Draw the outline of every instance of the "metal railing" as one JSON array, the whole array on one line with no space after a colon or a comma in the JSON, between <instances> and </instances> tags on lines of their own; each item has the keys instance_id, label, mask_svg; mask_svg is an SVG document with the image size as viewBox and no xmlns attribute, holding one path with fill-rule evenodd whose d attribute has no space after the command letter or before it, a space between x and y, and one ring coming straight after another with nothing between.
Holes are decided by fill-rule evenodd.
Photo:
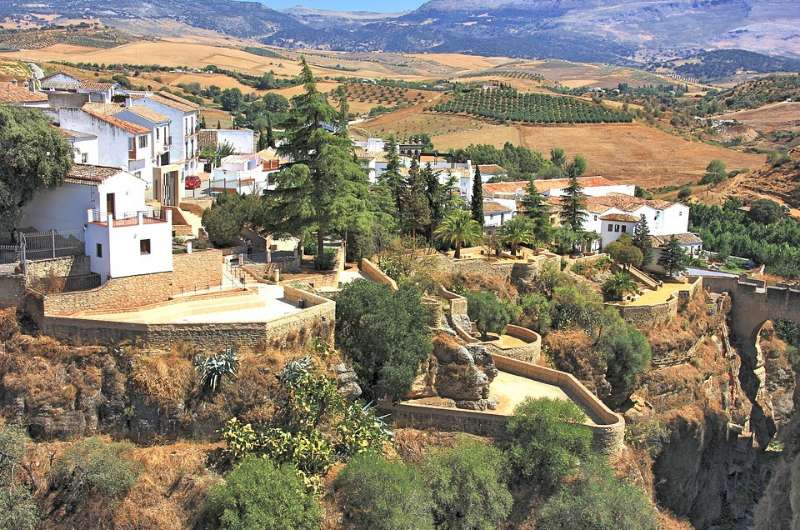
<instances>
[{"instance_id":1,"label":"metal railing","mask_svg":"<svg viewBox=\"0 0 800 530\"><path fill-rule=\"evenodd\" d=\"M84 254L84 230L75 230L58 232L54 230L43 232L29 232L19 233L19 244L20 262L32 261Z\"/></svg>"},{"instance_id":2,"label":"metal railing","mask_svg":"<svg viewBox=\"0 0 800 530\"><path fill-rule=\"evenodd\" d=\"M138 225L140 213L141 215L143 224L166 222L167 218L167 214L165 209L153 209L149 210L116 213L114 214L113 227L131 226ZM103 215L100 210L91 210L90 218L90 222L103 225L107 224L107 216Z\"/></svg>"}]
</instances>

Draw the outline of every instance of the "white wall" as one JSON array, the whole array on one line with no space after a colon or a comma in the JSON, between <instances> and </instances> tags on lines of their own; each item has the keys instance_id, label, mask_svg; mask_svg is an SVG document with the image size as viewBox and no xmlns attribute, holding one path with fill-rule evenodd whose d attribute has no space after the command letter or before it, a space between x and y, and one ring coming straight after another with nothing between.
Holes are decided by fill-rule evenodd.
<instances>
[{"instance_id":1,"label":"white wall","mask_svg":"<svg viewBox=\"0 0 800 530\"><path fill-rule=\"evenodd\" d=\"M254 131L247 129L231 130L233 129L225 129L221 130L217 130L217 146L221 145L226 142L233 146L236 152L240 154L250 154L254 152Z\"/></svg>"},{"instance_id":2,"label":"white wall","mask_svg":"<svg viewBox=\"0 0 800 530\"><path fill-rule=\"evenodd\" d=\"M90 259L90 270L101 276L101 282L105 283L110 278L110 260L109 255L110 251L109 240L109 233L107 227L93 223L89 223L85 233L85 253ZM102 256L97 256L97 247L98 243L102 248Z\"/></svg>"},{"instance_id":3,"label":"white wall","mask_svg":"<svg viewBox=\"0 0 800 530\"><path fill-rule=\"evenodd\" d=\"M128 173L122 172L107 179L97 187L98 201L99 204L94 208L100 211L101 219L104 219L107 214L107 206L106 195L113 192L115 196L115 203L116 217L121 218L128 214L146 210L145 197L145 192L146 184L144 180L135 177Z\"/></svg>"},{"instance_id":4,"label":"white wall","mask_svg":"<svg viewBox=\"0 0 800 530\"><path fill-rule=\"evenodd\" d=\"M617 184L619 185L597 186L587 187L583 188L583 193L588 196L605 196L613 193L617 193L634 196L635 192L635 185ZM546 196L559 197L564 195L565 188L554 188L542 194Z\"/></svg>"},{"instance_id":5,"label":"white wall","mask_svg":"<svg viewBox=\"0 0 800 530\"><path fill-rule=\"evenodd\" d=\"M61 108L59 112L60 127L97 136L98 164L128 170L128 139L133 135L92 116L79 109L69 108Z\"/></svg>"},{"instance_id":6,"label":"white wall","mask_svg":"<svg viewBox=\"0 0 800 530\"><path fill-rule=\"evenodd\" d=\"M185 195L184 177L198 174L199 169L196 158L198 150L197 137L194 127L196 127L198 118L198 112L194 111L187 113L163 104L148 97L129 100L132 106L143 105L157 112L166 116L170 119L169 131L171 136L170 159L171 164L184 164L184 171L182 176L178 193L181 198Z\"/></svg>"},{"instance_id":7,"label":"white wall","mask_svg":"<svg viewBox=\"0 0 800 530\"><path fill-rule=\"evenodd\" d=\"M97 138L85 139L73 138L70 143L75 150L74 157L74 163L95 164L99 164L99 155L98 140ZM83 154L87 155L85 161L84 159Z\"/></svg>"},{"instance_id":8,"label":"white wall","mask_svg":"<svg viewBox=\"0 0 800 530\"><path fill-rule=\"evenodd\" d=\"M51 189L43 189L36 192L32 200L23 207L21 219L17 226L21 228L33 228L39 231L55 230L61 232L81 230L87 222L86 209L97 209L98 201L97 189L93 186L70 183L66 183L59 187Z\"/></svg>"},{"instance_id":9,"label":"white wall","mask_svg":"<svg viewBox=\"0 0 800 530\"><path fill-rule=\"evenodd\" d=\"M624 235L628 235L633 236L635 227L637 223L633 222L625 222L606 220L602 222L602 227L600 232L601 236L601 242L602 248L606 248L606 246L616 241Z\"/></svg>"}]
</instances>

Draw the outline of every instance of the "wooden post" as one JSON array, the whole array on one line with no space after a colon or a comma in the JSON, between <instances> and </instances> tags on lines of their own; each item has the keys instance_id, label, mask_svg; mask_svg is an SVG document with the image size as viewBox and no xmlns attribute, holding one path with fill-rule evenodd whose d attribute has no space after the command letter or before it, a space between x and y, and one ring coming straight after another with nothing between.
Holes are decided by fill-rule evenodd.
<instances>
[{"instance_id":1,"label":"wooden post","mask_svg":"<svg viewBox=\"0 0 800 530\"><path fill-rule=\"evenodd\" d=\"M55 243L55 230L51 228L51 242L52 258L56 258Z\"/></svg>"}]
</instances>

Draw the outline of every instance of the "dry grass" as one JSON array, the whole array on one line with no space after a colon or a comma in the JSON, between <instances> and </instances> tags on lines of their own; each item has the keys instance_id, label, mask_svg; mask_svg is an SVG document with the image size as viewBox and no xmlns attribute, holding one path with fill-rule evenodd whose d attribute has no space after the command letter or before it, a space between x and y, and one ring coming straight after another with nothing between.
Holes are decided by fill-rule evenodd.
<instances>
[{"instance_id":1,"label":"dry grass","mask_svg":"<svg viewBox=\"0 0 800 530\"><path fill-rule=\"evenodd\" d=\"M754 128L763 131L787 130L791 129L796 130L800 129L800 102L780 102L771 104L755 109L751 109L725 114L718 117L720 119L734 119Z\"/></svg>"},{"instance_id":2,"label":"dry grass","mask_svg":"<svg viewBox=\"0 0 800 530\"><path fill-rule=\"evenodd\" d=\"M153 403L161 407L176 407L182 404L193 387L196 379L195 373L191 360L187 356L173 351L167 354L148 352L135 355L132 360L131 381L135 388L143 394Z\"/></svg>"}]
</instances>

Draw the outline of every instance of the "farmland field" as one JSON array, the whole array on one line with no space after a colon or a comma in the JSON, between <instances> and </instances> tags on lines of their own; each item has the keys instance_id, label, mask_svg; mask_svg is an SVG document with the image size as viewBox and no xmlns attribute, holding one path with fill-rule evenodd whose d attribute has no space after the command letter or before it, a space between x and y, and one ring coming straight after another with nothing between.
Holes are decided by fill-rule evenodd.
<instances>
[{"instance_id":1,"label":"farmland field","mask_svg":"<svg viewBox=\"0 0 800 530\"><path fill-rule=\"evenodd\" d=\"M796 102L782 102L771 104L755 109L738 111L718 116L719 119L734 119L758 130L765 131L800 129L800 103Z\"/></svg>"},{"instance_id":2,"label":"farmland field","mask_svg":"<svg viewBox=\"0 0 800 530\"><path fill-rule=\"evenodd\" d=\"M365 113L378 106L391 107L401 105L406 106L417 105L427 103L439 98L441 94L437 92L376 84L368 83L347 83L346 88L351 111L357 113Z\"/></svg>"},{"instance_id":3,"label":"farmland field","mask_svg":"<svg viewBox=\"0 0 800 530\"><path fill-rule=\"evenodd\" d=\"M495 120L545 124L560 123L612 123L632 121L632 117L627 113L575 98L533 93L520 93L510 88L497 88L463 92L450 99L435 106L434 111L444 113L467 114Z\"/></svg>"}]
</instances>

